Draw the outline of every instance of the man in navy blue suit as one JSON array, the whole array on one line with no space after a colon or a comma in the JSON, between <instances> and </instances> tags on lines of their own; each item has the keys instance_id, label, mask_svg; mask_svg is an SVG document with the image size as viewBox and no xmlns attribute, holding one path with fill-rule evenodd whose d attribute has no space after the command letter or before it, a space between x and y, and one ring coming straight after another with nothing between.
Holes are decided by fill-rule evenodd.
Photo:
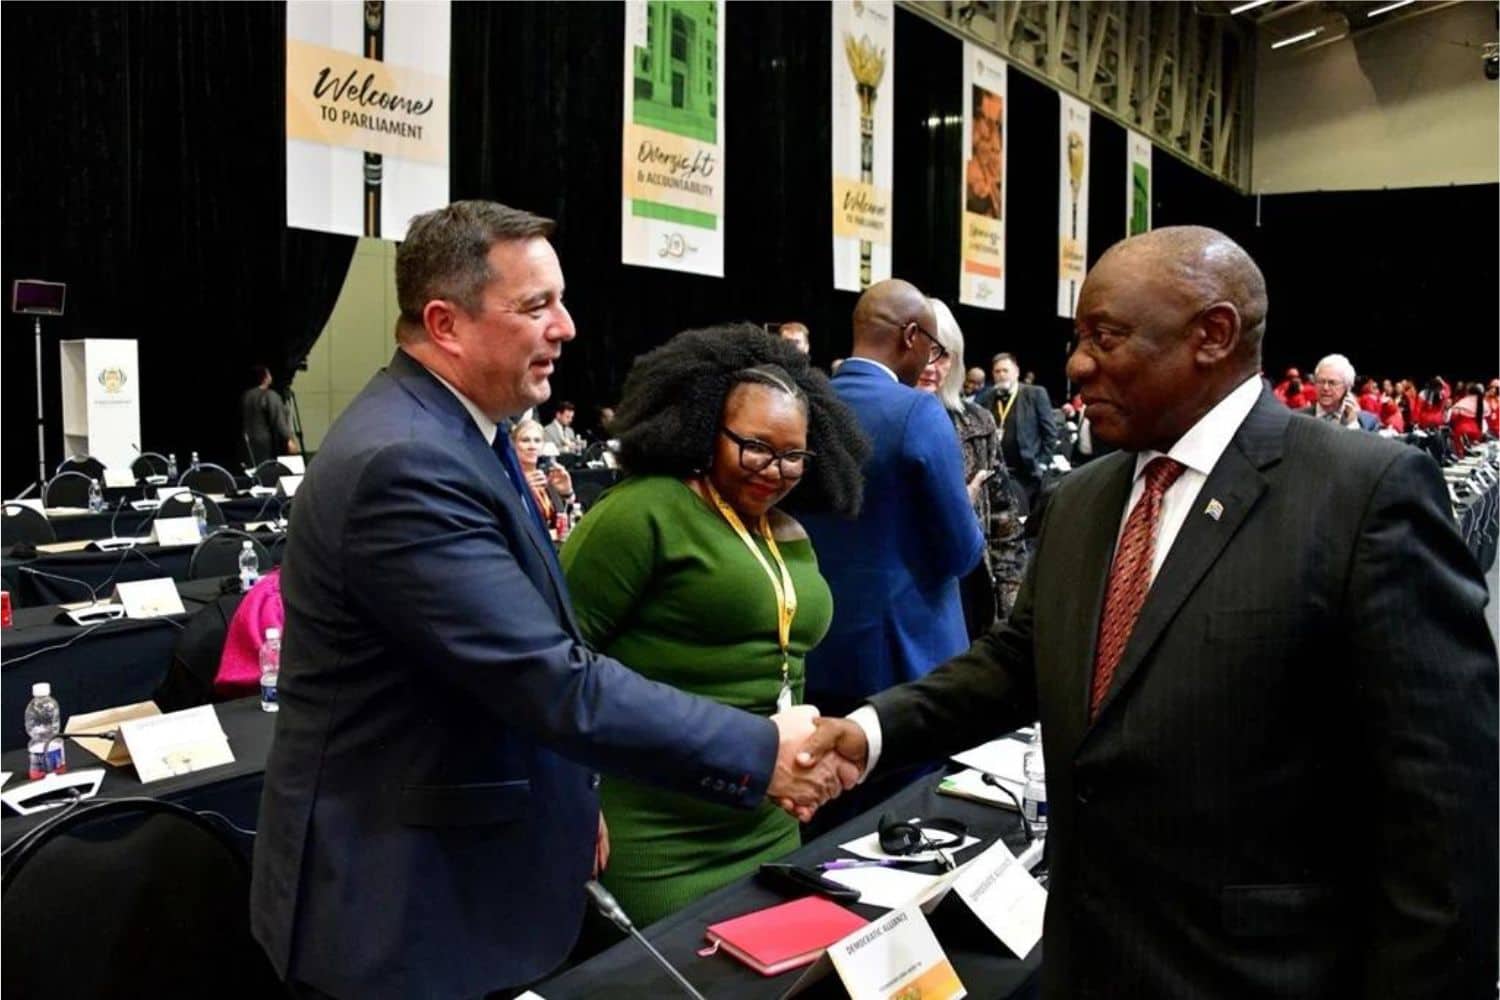
<instances>
[{"instance_id":1,"label":"man in navy blue suit","mask_svg":"<svg viewBox=\"0 0 1500 1000\"><path fill-rule=\"evenodd\" d=\"M275 965L299 995L374 998L478 996L536 981L564 961L579 932L600 829L597 767L720 803L752 807L767 793L786 803L809 803L838 783L830 774L801 782L790 759L811 725L811 705L767 720L651 682L582 644L557 561L500 422L548 398L553 365L576 330L563 303L563 277L545 219L489 202L461 202L416 218L397 254L398 350L331 428L299 492L282 579L286 624L277 730L265 777L254 863L251 925Z\"/></svg>"},{"instance_id":2,"label":"man in navy blue suit","mask_svg":"<svg viewBox=\"0 0 1500 1000\"><path fill-rule=\"evenodd\" d=\"M891 280L872 285L860 299L853 314L853 351L831 381L837 393L853 410L873 445L865 470L865 504L858 519L851 521L812 514L803 518L834 597L834 615L829 634L807 657L807 698L832 713L832 705L850 709L886 686L915 678L968 646L957 581L980 560L984 540L966 492L962 458L953 426L936 397L913 389L924 367L944 354L933 335L936 325L929 300L915 287L905 281Z\"/></svg>"}]
</instances>

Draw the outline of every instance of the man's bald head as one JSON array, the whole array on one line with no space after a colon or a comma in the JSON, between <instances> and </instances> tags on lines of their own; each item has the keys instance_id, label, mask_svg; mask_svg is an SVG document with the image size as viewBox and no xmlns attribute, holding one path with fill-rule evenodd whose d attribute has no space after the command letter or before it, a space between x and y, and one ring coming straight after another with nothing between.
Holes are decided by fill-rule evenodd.
<instances>
[{"instance_id":1,"label":"man's bald head","mask_svg":"<svg viewBox=\"0 0 1500 1000\"><path fill-rule=\"evenodd\" d=\"M1079 386L1096 440L1134 451L1153 449L1165 451L1215 405L1258 372L1268 302L1263 275L1245 251L1220 232L1201 227L1168 227L1124 240L1110 248L1089 271L1079 293L1075 323L1077 341L1066 365L1070 379Z\"/></svg>"},{"instance_id":2,"label":"man's bald head","mask_svg":"<svg viewBox=\"0 0 1500 1000\"><path fill-rule=\"evenodd\" d=\"M915 385L928 359L936 323L930 301L915 285L899 279L890 279L873 285L862 294L853 313L853 356L870 358L886 365L907 385Z\"/></svg>"},{"instance_id":3,"label":"man's bald head","mask_svg":"<svg viewBox=\"0 0 1500 1000\"><path fill-rule=\"evenodd\" d=\"M1109 264L1132 269L1140 279L1159 283L1175 297L1197 303L1200 309L1220 302L1233 306L1239 321L1242 357L1254 357L1258 365L1268 306L1265 282L1261 270L1245 250L1220 231L1200 226L1176 226L1159 228L1121 241L1110 247L1095 265L1096 270Z\"/></svg>"}]
</instances>

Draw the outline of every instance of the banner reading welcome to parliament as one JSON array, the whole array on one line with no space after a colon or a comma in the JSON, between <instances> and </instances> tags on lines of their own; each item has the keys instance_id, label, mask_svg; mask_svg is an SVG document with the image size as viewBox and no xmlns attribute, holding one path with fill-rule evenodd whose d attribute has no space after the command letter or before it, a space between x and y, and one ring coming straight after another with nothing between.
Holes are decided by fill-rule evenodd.
<instances>
[{"instance_id":1,"label":"banner reading welcome to parliament","mask_svg":"<svg viewBox=\"0 0 1500 1000\"><path fill-rule=\"evenodd\" d=\"M323 2L319 0L292 0L287 4L286 89L287 225L349 235L403 239L411 216L448 204L450 9L449 2Z\"/></svg>"},{"instance_id":2,"label":"banner reading welcome to parliament","mask_svg":"<svg viewBox=\"0 0 1500 1000\"><path fill-rule=\"evenodd\" d=\"M724 273L724 5L722 0L626 0L624 50L624 117L622 170L622 262L629 264L722 277Z\"/></svg>"},{"instance_id":3,"label":"banner reading welcome to parliament","mask_svg":"<svg viewBox=\"0 0 1500 1000\"><path fill-rule=\"evenodd\" d=\"M964 132L962 146L964 184L962 189L960 303L999 311L1005 307L1005 231L1007 87L1007 65L1002 59L969 42L963 46Z\"/></svg>"},{"instance_id":4,"label":"banner reading welcome to parliament","mask_svg":"<svg viewBox=\"0 0 1500 1000\"><path fill-rule=\"evenodd\" d=\"M1090 110L1083 102L1064 94L1059 94L1060 108L1059 183L1059 252L1058 316L1073 318L1078 288L1084 277L1087 253L1089 183L1088 178Z\"/></svg>"},{"instance_id":5,"label":"banner reading welcome to parliament","mask_svg":"<svg viewBox=\"0 0 1500 1000\"><path fill-rule=\"evenodd\" d=\"M856 292L891 276L891 235L893 167L894 4L888 0L867 0L857 3L832 3L832 135L834 288Z\"/></svg>"}]
</instances>

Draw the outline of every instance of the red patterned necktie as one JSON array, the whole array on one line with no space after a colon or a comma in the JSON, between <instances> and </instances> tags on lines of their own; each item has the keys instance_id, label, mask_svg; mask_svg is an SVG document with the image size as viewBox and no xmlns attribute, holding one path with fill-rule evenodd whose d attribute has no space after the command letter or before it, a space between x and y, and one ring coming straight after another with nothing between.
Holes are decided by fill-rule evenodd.
<instances>
[{"instance_id":1,"label":"red patterned necktie","mask_svg":"<svg viewBox=\"0 0 1500 1000\"><path fill-rule=\"evenodd\" d=\"M1181 463L1163 456L1153 459L1144 470L1145 488L1127 519L1113 560L1098 638L1090 703L1090 720L1095 718L1110 688L1117 667L1150 588L1153 557L1163 495L1186 469Z\"/></svg>"}]
</instances>

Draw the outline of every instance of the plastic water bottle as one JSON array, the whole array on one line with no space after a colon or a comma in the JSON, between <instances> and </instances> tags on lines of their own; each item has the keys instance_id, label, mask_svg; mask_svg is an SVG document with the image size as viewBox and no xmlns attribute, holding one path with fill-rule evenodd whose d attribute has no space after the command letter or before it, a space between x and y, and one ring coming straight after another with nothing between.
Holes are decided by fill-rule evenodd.
<instances>
[{"instance_id":1,"label":"plastic water bottle","mask_svg":"<svg viewBox=\"0 0 1500 1000\"><path fill-rule=\"evenodd\" d=\"M104 511L105 507L105 503L102 489L98 479L91 479L88 496L88 504L89 510L93 513L100 513Z\"/></svg>"},{"instance_id":2,"label":"plastic water bottle","mask_svg":"<svg viewBox=\"0 0 1500 1000\"><path fill-rule=\"evenodd\" d=\"M178 465L175 452L169 453L166 474L170 484L175 484L178 477Z\"/></svg>"},{"instance_id":3,"label":"plastic water bottle","mask_svg":"<svg viewBox=\"0 0 1500 1000\"><path fill-rule=\"evenodd\" d=\"M29 778L35 781L50 773L66 773L66 765L64 743L60 735L62 724L60 705L50 694L50 684L44 682L33 684L32 698L24 710L24 724L28 740Z\"/></svg>"},{"instance_id":4,"label":"plastic water bottle","mask_svg":"<svg viewBox=\"0 0 1500 1000\"><path fill-rule=\"evenodd\" d=\"M279 668L281 641L281 629L268 627L265 631L265 638L259 654L261 702L261 711L274 712L279 711L278 690Z\"/></svg>"},{"instance_id":5,"label":"plastic water bottle","mask_svg":"<svg viewBox=\"0 0 1500 1000\"><path fill-rule=\"evenodd\" d=\"M206 506L201 496L194 495L191 509L191 513L196 523L200 539L208 537L208 524Z\"/></svg>"},{"instance_id":6,"label":"plastic water bottle","mask_svg":"<svg viewBox=\"0 0 1500 1000\"><path fill-rule=\"evenodd\" d=\"M568 509L569 533L573 530L582 519L584 511L581 502L575 497L569 502Z\"/></svg>"},{"instance_id":7,"label":"plastic water bottle","mask_svg":"<svg viewBox=\"0 0 1500 1000\"><path fill-rule=\"evenodd\" d=\"M1033 839L1041 839L1046 836L1048 824L1048 806L1044 759L1042 750L1040 725L1023 759L1025 782L1023 794L1023 813L1031 828Z\"/></svg>"},{"instance_id":8,"label":"plastic water bottle","mask_svg":"<svg viewBox=\"0 0 1500 1000\"><path fill-rule=\"evenodd\" d=\"M253 586L259 578L258 560L251 540L244 540L238 558L238 568L241 593L247 593Z\"/></svg>"},{"instance_id":9,"label":"plastic water bottle","mask_svg":"<svg viewBox=\"0 0 1500 1000\"><path fill-rule=\"evenodd\" d=\"M191 452L190 469L198 467L200 463L199 458L199 454L195 451Z\"/></svg>"}]
</instances>

